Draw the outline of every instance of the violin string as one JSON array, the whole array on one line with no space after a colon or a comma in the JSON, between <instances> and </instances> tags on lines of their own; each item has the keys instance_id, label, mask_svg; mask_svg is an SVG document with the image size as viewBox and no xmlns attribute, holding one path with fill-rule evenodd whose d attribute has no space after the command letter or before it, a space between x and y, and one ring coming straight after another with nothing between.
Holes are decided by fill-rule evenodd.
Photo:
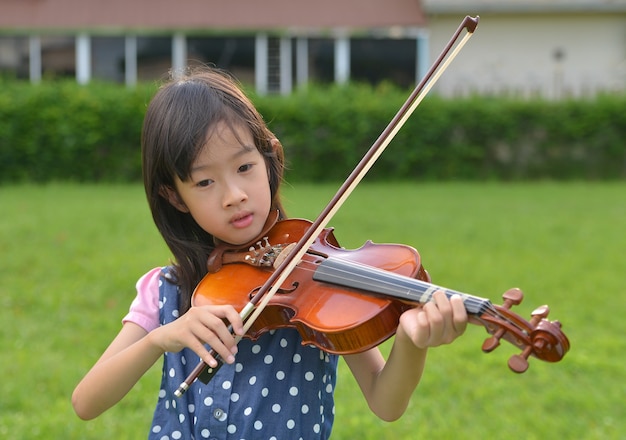
<instances>
[{"instance_id":1,"label":"violin string","mask_svg":"<svg viewBox=\"0 0 626 440\"><path fill-rule=\"evenodd\" d=\"M410 279L418 284L424 284L430 286L427 288L434 288L433 292L438 289L442 290L449 298L456 293L463 298L464 303L468 303L471 306L478 306L482 305L482 311L484 314L505 322L519 330L524 331L519 324L503 315L490 301L475 297L471 295L429 283L415 278ZM346 280L346 284L353 278L353 274L347 270L339 268L334 268L334 272L344 274L340 278ZM370 276L365 275L364 279L391 287L396 287L393 283ZM404 299L414 300L412 301L420 302L414 293L403 291ZM314 273L317 269L312 269L299 265L298 269ZM350 263L356 265L364 267L369 267L369 266L351 261ZM428 302L432 300L432 293L431 295ZM400 277L405 276L396 274Z\"/></svg>"}]
</instances>

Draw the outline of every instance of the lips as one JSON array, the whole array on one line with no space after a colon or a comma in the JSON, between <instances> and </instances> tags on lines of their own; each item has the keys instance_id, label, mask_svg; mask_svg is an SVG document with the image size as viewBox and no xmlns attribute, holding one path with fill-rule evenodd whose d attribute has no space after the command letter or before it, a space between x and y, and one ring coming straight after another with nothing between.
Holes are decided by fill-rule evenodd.
<instances>
[{"instance_id":1,"label":"lips","mask_svg":"<svg viewBox=\"0 0 626 440\"><path fill-rule=\"evenodd\" d=\"M231 221L229 222L236 228L243 228L247 227L251 224L252 224L254 217L252 213L241 213L232 217Z\"/></svg>"}]
</instances>

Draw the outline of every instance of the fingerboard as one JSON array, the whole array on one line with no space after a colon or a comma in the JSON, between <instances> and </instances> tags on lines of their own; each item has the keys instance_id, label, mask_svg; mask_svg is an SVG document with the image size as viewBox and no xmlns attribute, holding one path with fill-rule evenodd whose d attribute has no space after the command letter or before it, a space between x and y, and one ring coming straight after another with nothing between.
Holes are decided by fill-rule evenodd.
<instances>
[{"instance_id":1,"label":"fingerboard","mask_svg":"<svg viewBox=\"0 0 626 440\"><path fill-rule=\"evenodd\" d=\"M490 300L452 290L410 277L401 275L382 269L343 259L329 257L323 260L316 269L313 276L314 280L351 288L418 304L425 304L431 301L434 294L437 290L442 290L449 298L454 295L459 295L463 299L467 312L473 315L480 316L492 307Z\"/></svg>"}]
</instances>

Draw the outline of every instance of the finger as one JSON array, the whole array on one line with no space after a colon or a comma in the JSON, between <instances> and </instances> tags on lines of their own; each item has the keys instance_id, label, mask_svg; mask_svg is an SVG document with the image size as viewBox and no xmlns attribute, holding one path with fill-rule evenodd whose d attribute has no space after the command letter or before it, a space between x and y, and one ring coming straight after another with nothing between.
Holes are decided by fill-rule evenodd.
<instances>
[{"instance_id":1,"label":"finger","mask_svg":"<svg viewBox=\"0 0 626 440\"><path fill-rule=\"evenodd\" d=\"M210 361L213 357L205 347L204 344L208 344L225 362L230 363L234 362L233 354L237 353L237 348L235 339L233 335L222 319L217 315L209 313L205 310L198 310L193 312L198 316L193 320L189 328L193 336L193 347L189 345L206 363L205 357ZM207 362L209 365L213 365Z\"/></svg>"},{"instance_id":2,"label":"finger","mask_svg":"<svg viewBox=\"0 0 626 440\"><path fill-rule=\"evenodd\" d=\"M465 332L467 325L468 320L467 311L463 299L461 295L455 294L450 298L450 304L452 309L453 317L453 325L457 336L459 336Z\"/></svg>"},{"instance_id":3,"label":"finger","mask_svg":"<svg viewBox=\"0 0 626 440\"><path fill-rule=\"evenodd\" d=\"M445 322L442 314L436 302L430 302L423 307L423 311L425 312L429 331L428 346L435 346L440 344L445 332Z\"/></svg>"}]
</instances>

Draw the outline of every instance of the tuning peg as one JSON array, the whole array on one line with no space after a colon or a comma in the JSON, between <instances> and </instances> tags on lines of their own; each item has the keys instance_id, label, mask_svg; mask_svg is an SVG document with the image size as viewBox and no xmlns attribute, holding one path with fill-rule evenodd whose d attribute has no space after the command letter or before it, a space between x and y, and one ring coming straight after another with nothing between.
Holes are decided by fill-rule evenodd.
<instances>
[{"instance_id":1,"label":"tuning peg","mask_svg":"<svg viewBox=\"0 0 626 440\"><path fill-rule=\"evenodd\" d=\"M507 309L509 309L514 305L518 305L522 302L523 298L523 292L518 288L511 288L505 292L502 296L504 302L502 306Z\"/></svg>"},{"instance_id":2,"label":"tuning peg","mask_svg":"<svg viewBox=\"0 0 626 440\"><path fill-rule=\"evenodd\" d=\"M513 305L518 305L522 302L523 298L523 292L518 288L511 288L505 292L502 296L504 301L502 305L503 308L509 310ZM487 338L484 342L481 349L485 352L491 352L500 345L500 340L506 332L506 328L500 327L491 337Z\"/></svg>"}]
</instances>

